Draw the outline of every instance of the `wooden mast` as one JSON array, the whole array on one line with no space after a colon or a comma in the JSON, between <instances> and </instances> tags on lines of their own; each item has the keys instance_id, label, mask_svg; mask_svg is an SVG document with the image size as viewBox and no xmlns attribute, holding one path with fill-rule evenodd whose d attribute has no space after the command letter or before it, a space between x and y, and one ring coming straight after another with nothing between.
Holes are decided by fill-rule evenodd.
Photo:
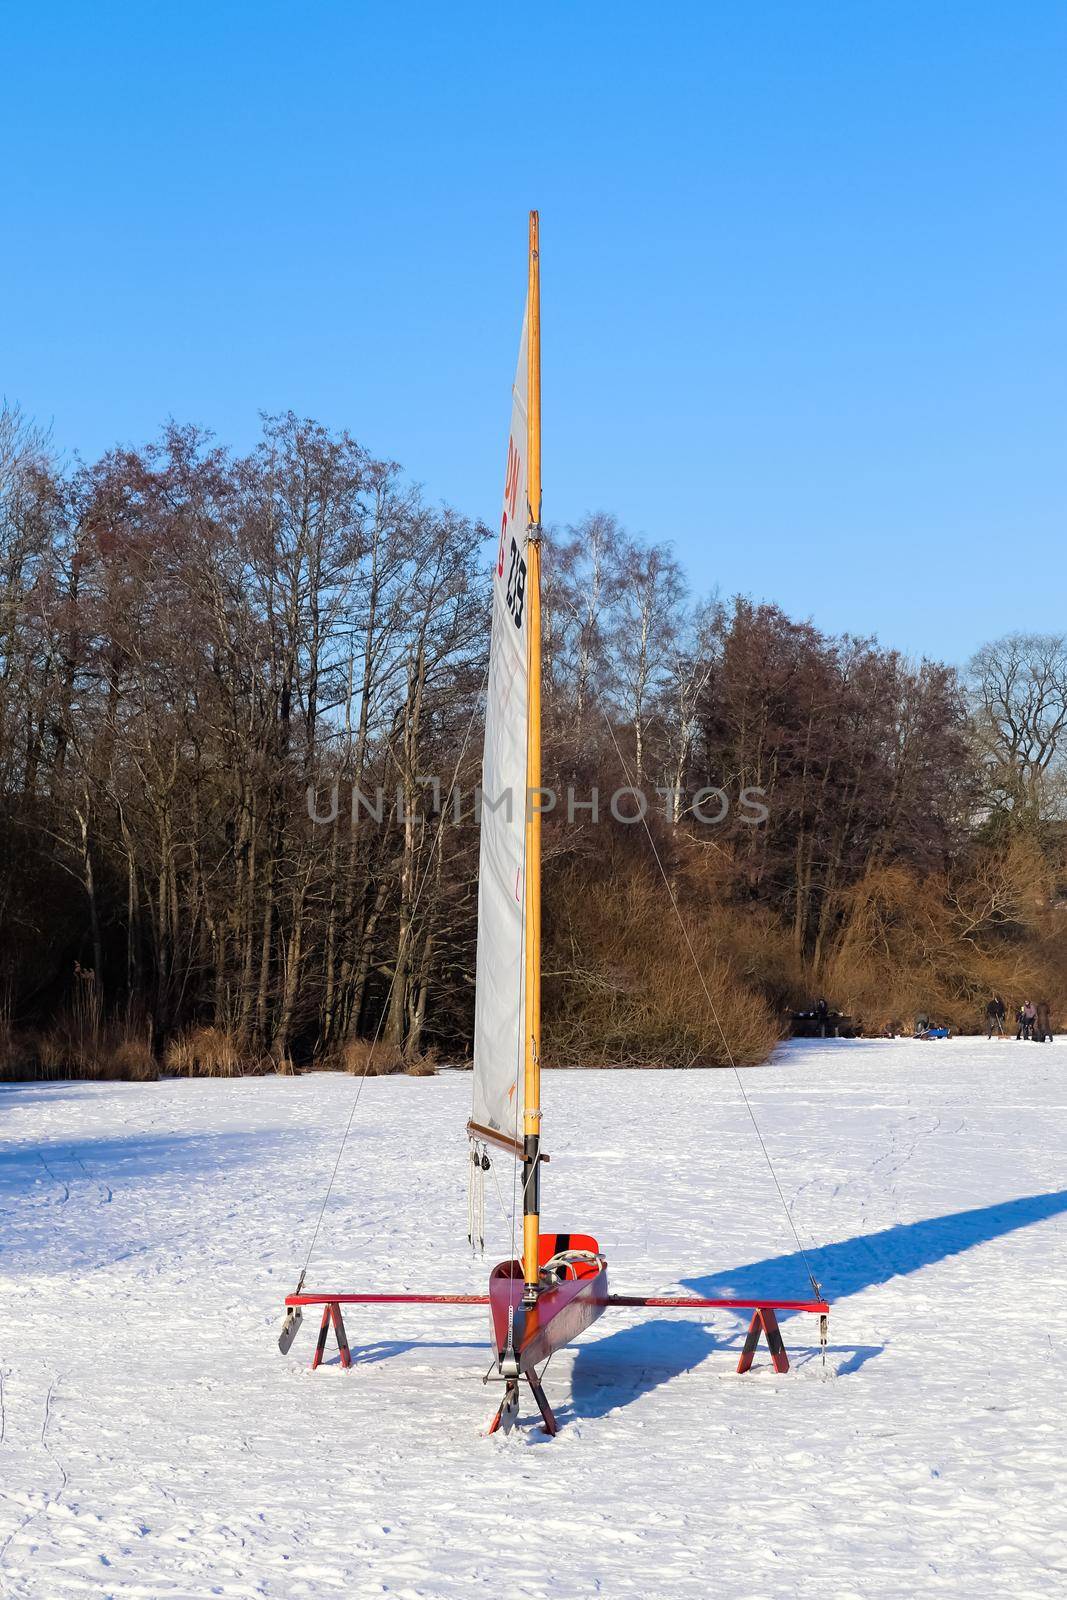
<instances>
[{"instance_id":1,"label":"wooden mast","mask_svg":"<svg viewBox=\"0 0 1067 1600\"><path fill-rule=\"evenodd\" d=\"M539 1278L540 1201L539 1197L541 949L541 602L540 564L541 546L541 411L539 222L537 211L529 212L528 348L527 437L528 455L528 510L526 591L528 610L528 697L525 862L525 933L523 1242L524 1296L528 1301L536 1296Z\"/></svg>"}]
</instances>

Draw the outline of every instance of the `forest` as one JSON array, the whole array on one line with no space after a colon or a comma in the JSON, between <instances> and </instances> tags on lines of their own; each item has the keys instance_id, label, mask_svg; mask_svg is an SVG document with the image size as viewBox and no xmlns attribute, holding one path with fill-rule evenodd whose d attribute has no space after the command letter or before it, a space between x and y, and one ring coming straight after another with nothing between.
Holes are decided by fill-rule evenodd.
<instances>
[{"instance_id":1,"label":"forest","mask_svg":"<svg viewBox=\"0 0 1067 1600\"><path fill-rule=\"evenodd\" d=\"M144 449L116 448L92 464L60 461L46 434L9 406L0 415L0 1077L119 1076L296 1070L310 1065L421 1072L468 1057L472 1032L482 699L488 658L490 529L426 498L395 462L376 460L354 438L289 414L265 419L257 447L236 455L196 428L170 425ZM1018 633L980 646L966 667L910 659L873 639L830 635L768 603L694 595L669 545L631 537L608 510L545 532L545 783L557 800L544 822L544 1052L547 1065L710 1066L764 1060L794 1011L820 995L876 1032L922 1012L975 1031L990 993L1062 1003L1056 977L1067 969L1067 641Z\"/></svg>"}]
</instances>

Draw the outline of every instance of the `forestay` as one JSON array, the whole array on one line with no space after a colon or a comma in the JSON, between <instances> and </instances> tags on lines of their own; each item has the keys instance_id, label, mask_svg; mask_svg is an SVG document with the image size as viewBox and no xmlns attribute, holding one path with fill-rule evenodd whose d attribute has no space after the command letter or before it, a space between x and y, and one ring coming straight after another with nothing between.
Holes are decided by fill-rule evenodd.
<instances>
[{"instance_id":1,"label":"forestay","mask_svg":"<svg viewBox=\"0 0 1067 1600\"><path fill-rule=\"evenodd\" d=\"M521 1150L524 987L524 850L527 779L528 645L525 584L527 531L529 522L527 486L528 454L527 413L528 311L524 315L514 387L501 524L493 581L491 648L482 775L472 1134L494 1133Z\"/></svg>"}]
</instances>

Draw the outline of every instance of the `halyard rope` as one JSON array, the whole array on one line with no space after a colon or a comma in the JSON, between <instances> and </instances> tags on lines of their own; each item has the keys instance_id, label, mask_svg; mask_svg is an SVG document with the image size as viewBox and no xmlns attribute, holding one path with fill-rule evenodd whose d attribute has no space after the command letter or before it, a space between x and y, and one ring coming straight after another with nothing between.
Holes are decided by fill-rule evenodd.
<instances>
[{"instance_id":1,"label":"halyard rope","mask_svg":"<svg viewBox=\"0 0 1067 1600\"><path fill-rule=\"evenodd\" d=\"M480 1164L480 1158L475 1147L472 1143L469 1149L467 1206L468 1240L472 1247L472 1251L476 1251L475 1194L475 1189L477 1178L476 1169Z\"/></svg>"},{"instance_id":2,"label":"halyard rope","mask_svg":"<svg viewBox=\"0 0 1067 1600\"><path fill-rule=\"evenodd\" d=\"M480 1148L476 1142L472 1141L470 1147L468 1194L468 1239L474 1254L484 1254L485 1208L485 1171L489 1169L488 1146L483 1144Z\"/></svg>"}]
</instances>

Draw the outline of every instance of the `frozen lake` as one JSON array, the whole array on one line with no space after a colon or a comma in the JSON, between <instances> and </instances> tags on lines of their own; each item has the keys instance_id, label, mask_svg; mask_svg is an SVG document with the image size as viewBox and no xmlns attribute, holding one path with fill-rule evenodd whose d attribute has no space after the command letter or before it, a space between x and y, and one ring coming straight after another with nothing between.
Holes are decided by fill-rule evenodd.
<instances>
[{"instance_id":1,"label":"frozen lake","mask_svg":"<svg viewBox=\"0 0 1067 1600\"><path fill-rule=\"evenodd\" d=\"M482 1307L352 1309L346 1319L357 1366L309 1371L317 1314L312 1311L287 1358L276 1347L283 1297L295 1284L356 1085L345 1077L0 1086L0 1594L17 1597L395 1596L400 1600L536 1597L899 1600L908 1595L1051 1597L1067 1593L1063 1315L1067 1309L1067 1047L969 1040L794 1043L744 1079L803 1243L833 1305L825 1366L813 1317L782 1319L794 1370L776 1376L763 1349L747 1377L734 1372L745 1323L736 1315L612 1310L549 1367L545 1385L562 1427L554 1441L535 1428L525 1392L522 1426L507 1437L483 1435L500 1392L486 1387L488 1313ZM731 1073L562 1072L545 1076L543 1226L592 1230L609 1257L614 1291L807 1295L808 1279ZM483 1292L488 1267L509 1249L510 1170L503 1158L486 1194L487 1256L473 1260L466 1239L468 1075L368 1080L307 1281L311 1287Z\"/></svg>"}]
</instances>

